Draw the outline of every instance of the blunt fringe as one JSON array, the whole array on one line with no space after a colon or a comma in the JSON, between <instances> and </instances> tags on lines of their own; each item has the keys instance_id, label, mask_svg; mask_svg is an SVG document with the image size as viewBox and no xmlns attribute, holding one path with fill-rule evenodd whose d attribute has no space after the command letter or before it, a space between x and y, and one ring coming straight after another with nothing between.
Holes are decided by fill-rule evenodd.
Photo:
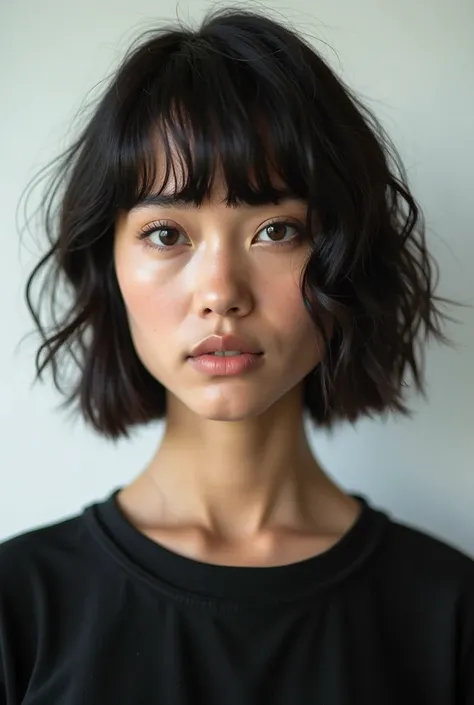
<instances>
[{"instance_id":1,"label":"blunt fringe","mask_svg":"<svg viewBox=\"0 0 474 705\"><path fill-rule=\"evenodd\" d=\"M301 293L305 307L325 340L325 357L304 380L304 406L314 424L330 430L336 421L354 422L361 416L394 412L411 416L405 397L410 372L417 391L425 395L423 344L431 337L451 345L442 330L441 302L454 303L434 295L438 269L426 246L423 216L409 189L401 158L379 122L301 35L260 14L232 9L210 12L195 30L179 24L146 30L130 48L106 86L73 144L47 165L47 183L39 206L49 248L29 275L24 296L42 342L35 352L35 383L50 366L56 388L66 397L60 407L73 406L98 433L113 440L128 435L131 428L166 416L166 390L143 366L134 348L113 262L114 227L118 212L129 210L156 189L156 143L161 145L167 164L160 191L178 168L183 189L175 195L199 204L209 195L216 167L220 167L225 178L228 204L278 201L280 195L271 182L275 168L292 194L307 200L310 254L301 279ZM80 370L75 382L66 389L59 374L68 359ZM335 326L330 341L325 337L321 313L330 313ZM40 309L48 303L52 320L48 326ZM42 286L34 299L33 287L43 273ZM58 301L62 286L67 294Z\"/></svg>"}]
</instances>

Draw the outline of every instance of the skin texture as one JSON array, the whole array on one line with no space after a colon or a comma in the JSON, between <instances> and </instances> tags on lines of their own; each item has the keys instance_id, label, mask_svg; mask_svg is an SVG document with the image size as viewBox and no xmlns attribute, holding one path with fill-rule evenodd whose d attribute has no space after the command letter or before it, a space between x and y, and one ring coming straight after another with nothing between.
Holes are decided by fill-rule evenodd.
<instances>
[{"instance_id":1,"label":"skin texture","mask_svg":"<svg viewBox=\"0 0 474 705\"><path fill-rule=\"evenodd\" d=\"M304 307L298 282L310 249L304 234L306 203L291 199L276 205L226 207L224 186L217 181L207 202L200 206L139 208L118 215L115 233L114 258L118 283L126 307L132 339L143 365L167 390L166 430L155 454L143 472L117 497L125 514L143 533L184 555L209 562L233 565L277 565L302 559L332 546L354 522L361 508L323 472L309 446L302 418L302 380L318 364L324 353L322 341ZM253 340L264 353L263 364L256 370L233 377L208 377L192 368L186 358L193 346L211 334L236 334ZM150 244L171 245L166 251L156 250L137 238L138 232L158 221L161 231L149 235Z\"/></svg>"}]
</instances>

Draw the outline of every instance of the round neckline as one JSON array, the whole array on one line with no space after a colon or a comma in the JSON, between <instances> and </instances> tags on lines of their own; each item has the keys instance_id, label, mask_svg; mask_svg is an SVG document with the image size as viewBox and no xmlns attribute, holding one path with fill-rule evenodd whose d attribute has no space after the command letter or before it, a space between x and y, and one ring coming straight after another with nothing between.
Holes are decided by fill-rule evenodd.
<instances>
[{"instance_id":1,"label":"round neckline","mask_svg":"<svg viewBox=\"0 0 474 705\"><path fill-rule=\"evenodd\" d=\"M338 541L325 551L296 562L275 566L235 566L207 563L178 553L144 535L126 518L117 501L119 487L103 501L89 506L84 513L90 529L109 554L129 572L166 591L170 596L180 599L238 605L253 604L276 604L304 599L323 587L342 580L368 559L380 541L382 532L388 521L386 514L373 508L364 496L352 495L362 506L360 513L352 526Z\"/></svg>"}]
</instances>

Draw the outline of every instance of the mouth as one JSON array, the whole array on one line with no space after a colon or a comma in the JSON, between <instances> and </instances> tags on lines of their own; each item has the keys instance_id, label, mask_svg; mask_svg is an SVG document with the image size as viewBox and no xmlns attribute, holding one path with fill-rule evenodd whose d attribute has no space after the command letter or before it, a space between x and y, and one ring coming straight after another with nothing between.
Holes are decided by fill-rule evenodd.
<instances>
[{"instance_id":1,"label":"mouth","mask_svg":"<svg viewBox=\"0 0 474 705\"><path fill-rule=\"evenodd\" d=\"M195 358L207 356L224 357L236 357L244 355L255 355L259 356L263 355L263 352L253 353L246 352L240 351L215 351L213 352L203 353L196 355L189 355L188 358Z\"/></svg>"},{"instance_id":2,"label":"mouth","mask_svg":"<svg viewBox=\"0 0 474 705\"><path fill-rule=\"evenodd\" d=\"M246 355L256 356L263 354L259 344L252 340L235 335L226 335L222 336L212 335L203 340L192 349L187 357L191 358L195 358L203 356L224 357L236 357Z\"/></svg>"},{"instance_id":3,"label":"mouth","mask_svg":"<svg viewBox=\"0 0 474 705\"><path fill-rule=\"evenodd\" d=\"M263 364L264 356L263 352L253 353L249 353L241 351L212 351L192 356L188 356L187 361L197 372L210 377L219 378L245 375L261 368Z\"/></svg>"}]
</instances>

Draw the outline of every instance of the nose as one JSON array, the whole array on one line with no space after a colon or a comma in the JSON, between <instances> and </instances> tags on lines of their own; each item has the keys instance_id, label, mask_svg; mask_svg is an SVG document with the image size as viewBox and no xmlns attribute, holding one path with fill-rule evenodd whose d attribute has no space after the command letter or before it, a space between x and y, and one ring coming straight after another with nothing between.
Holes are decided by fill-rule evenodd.
<instances>
[{"instance_id":1,"label":"nose","mask_svg":"<svg viewBox=\"0 0 474 705\"><path fill-rule=\"evenodd\" d=\"M213 252L206 256L202 257L198 264L193 292L194 312L201 317L208 318L213 316L241 318L249 314L253 306L253 299L251 291L249 273L244 263L233 253L226 248L226 251Z\"/></svg>"}]
</instances>

